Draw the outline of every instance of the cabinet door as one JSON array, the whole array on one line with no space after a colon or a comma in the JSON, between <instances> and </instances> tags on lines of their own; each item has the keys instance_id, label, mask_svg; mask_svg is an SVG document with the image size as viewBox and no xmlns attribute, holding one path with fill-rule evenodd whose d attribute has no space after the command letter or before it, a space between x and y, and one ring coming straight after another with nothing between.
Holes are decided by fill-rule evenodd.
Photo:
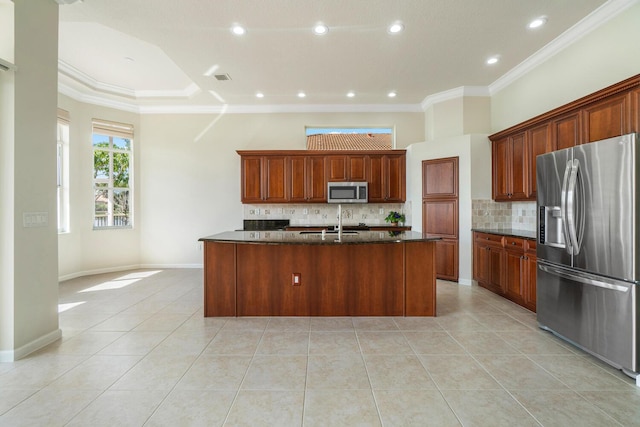
<instances>
[{"instance_id":1,"label":"cabinet door","mask_svg":"<svg viewBox=\"0 0 640 427\"><path fill-rule=\"evenodd\" d=\"M535 312L536 310L536 291L537 269L537 257L530 255L525 255L526 273L524 295L524 306L529 309Z\"/></svg>"},{"instance_id":2,"label":"cabinet door","mask_svg":"<svg viewBox=\"0 0 640 427\"><path fill-rule=\"evenodd\" d=\"M347 166L347 156L343 155L332 155L326 157L326 175L328 181L348 181Z\"/></svg>"},{"instance_id":3,"label":"cabinet door","mask_svg":"<svg viewBox=\"0 0 640 427\"><path fill-rule=\"evenodd\" d=\"M437 278L445 280L454 281L458 280L458 239L443 239L436 242L436 274Z\"/></svg>"},{"instance_id":4,"label":"cabinet door","mask_svg":"<svg viewBox=\"0 0 640 427\"><path fill-rule=\"evenodd\" d=\"M483 285L490 282L491 258L490 247L482 244L478 242L475 247L477 249L474 253L474 268L477 280L479 284Z\"/></svg>"},{"instance_id":5,"label":"cabinet door","mask_svg":"<svg viewBox=\"0 0 640 427\"><path fill-rule=\"evenodd\" d=\"M289 158L290 195L290 201L295 202L303 202L307 200L307 182L306 177L307 173L306 168L306 157L302 156L293 156Z\"/></svg>"},{"instance_id":6,"label":"cabinet door","mask_svg":"<svg viewBox=\"0 0 640 427\"><path fill-rule=\"evenodd\" d=\"M490 247L488 253L489 251L489 259L490 263L488 288L493 291L500 294L504 294L504 284L502 275L503 269L503 265L504 251L500 248L496 248Z\"/></svg>"},{"instance_id":7,"label":"cabinet door","mask_svg":"<svg viewBox=\"0 0 640 427\"><path fill-rule=\"evenodd\" d=\"M370 155L367 163L368 169L368 182L369 202L374 203L384 202L385 195L383 191L383 155Z\"/></svg>"},{"instance_id":8,"label":"cabinet door","mask_svg":"<svg viewBox=\"0 0 640 427\"><path fill-rule=\"evenodd\" d=\"M432 160L423 160L422 167L423 172L422 177L422 194L423 199L428 198L456 198L458 195L458 157L445 158Z\"/></svg>"},{"instance_id":9,"label":"cabinet door","mask_svg":"<svg viewBox=\"0 0 640 427\"><path fill-rule=\"evenodd\" d=\"M367 181L368 177L366 171L366 157L368 156L363 155L359 156L349 155L347 161L348 165L347 170L348 173L347 178L351 181Z\"/></svg>"},{"instance_id":10,"label":"cabinet door","mask_svg":"<svg viewBox=\"0 0 640 427\"><path fill-rule=\"evenodd\" d=\"M524 287L523 285L525 280L524 267L524 253L520 251L513 251L507 250L504 257L505 263L505 267L504 288L506 296L510 299L519 304L523 304L524 300Z\"/></svg>"},{"instance_id":11,"label":"cabinet door","mask_svg":"<svg viewBox=\"0 0 640 427\"><path fill-rule=\"evenodd\" d=\"M458 239L458 199L433 200L425 199L423 202L423 231L429 237L438 237Z\"/></svg>"},{"instance_id":12,"label":"cabinet door","mask_svg":"<svg viewBox=\"0 0 640 427\"><path fill-rule=\"evenodd\" d=\"M583 124L583 143L591 142L622 135L630 132L631 92L625 94L606 98L586 107L582 110Z\"/></svg>"},{"instance_id":13,"label":"cabinet door","mask_svg":"<svg viewBox=\"0 0 640 427\"><path fill-rule=\"evenodd\" d=\"M527 131L527 170L527 197L535 201L537 192L536 169L536 157L541 154L544 154L551 151L550 130L550 124L543 124Z\"/></svg>"},{"instance_id":14,"label":"cabinet door","mask_svg":"<svg viewBox=\"0 0 640 427\"><path fill-rule=\"evenodd\" d=\"M526 161L527 157L526 152L526 139L524 131L523 133L517 134L509 138L510 142L510 168L511 174L510 178L511 182L510 200L526 200L528 197L527 190L528 180L528 170L526 166Z\"/></svg>"},{"instance_id":15,"label":"cabinet door","mask_svg":"<svg viewBox=\"0 0 640 427\"><path fill-rule=\"evenodd\" d=\"M509 139L506 138L492 142L492 196L495 201L509 201L510 191L509 151Z\"/></svg>"},{"instance_id":16,"label":"cabinet door","mask_svg":"<svg viewBox=\"0 0 640 427\"><path fill-rule=\"evenodd\" d=\"M386 192L385 202L404 202L406 198L406 189L405 185L406 175L405 165L406 159L404 155L385 155L383 158L383 168L385 181L383 187Z\"/></svg>"},{"instance_id":17,"label":"cabinet door","mask_svg":"<svg viewBox=\"0 0 640 427\"><path fill-rule=\"evenodd\" d=\"M263 160L262 156L243 156L241 159L241 185L242 189L241 194L241 201L244 203L254 203L263 201L262 180L262 165Z\"/></svg>"},{"instance_id":18,"label":"cabinet door","mask_svg":"<svg viewBox=\"0 0 640 427\"><path fill-rule=\"evenodd\" d=\"M265 186L264 201L271 202L288 202L288 194L287 187L288 185L286 157L284 156L264 156L264 166Z\"/></svg>"},{"instance_id":19,"label":"cabinet door","mask_svg":"<svg viewBox=\"0 0 640 427\"><path fill-rule=\"evenodd\" d=\"M323 156L309 156L306 160L306 171L307 197L307 201L312 202L326 202L327 198L327 181L325 178L325 160Z\"/></svg>"},{"instance_id":20,"label":"cabinet door","mask_svg":"<svg viewBox=\"0 0 640 427\"><path fill-rule=\"evenodd\" d=\"M551 121L551 151L574 147L581 143L581 117L580 112L575 112Z\"/></svg>"}]
</instances>

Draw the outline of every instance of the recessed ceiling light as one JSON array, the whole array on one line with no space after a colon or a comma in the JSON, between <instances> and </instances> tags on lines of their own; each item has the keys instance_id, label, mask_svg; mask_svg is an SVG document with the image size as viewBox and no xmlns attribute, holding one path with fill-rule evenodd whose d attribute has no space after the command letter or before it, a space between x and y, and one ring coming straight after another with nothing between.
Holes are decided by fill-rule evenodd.
<instances>
[{"instance_id":1,"label":"recessed ceiling light","mask_svg":"<svg viewBox=\"0 0 640 427\"><path fill-rule=\"evenodd\" d=\"M355 97L355 93L353 91L349 91L346 95L346 96L351 98L354 97Z\"/></svg>"},{"instance_id":2,"label":"recessed ceiling light","mask_svg":"<svg viewBox=\"0 0 640 427\"><path fill-rule=\"evenodd\" d=\"M388 32L392 34L398 33L403 31L404 27L404 25L400 22L395 22L388 27Z\"/></svg>"},{"instance_id":3,"label":"recessed ceiling light","mask_svg":"<svg viewBox=\"0 0 640 427\"><path fill-rule=\"evenodd\" d=\"M246 34L246 29L243 27L239 25L233 25L231 29L232 33L236 35L242 35Z\"/></svg>"},{"instance_id":4,"label":"recessed ceiling light","mask_svg":"<svg viewBox=\"0 0 640 427\"><path fill-rule=\"evenodd\" d=\"M257 92L256 95L257 98L264 98L264 94L261 92Z\"/></svg>"},{"instance_id":5,"label":"recessed ceiling light","mask_svg":"<svg viewBox=\"0 0 640 427\"><path fill-rule=\"evenodd\" d=\"M305 98L306 96L306 95L303 91L299 91L301 92L298 92L297 96L300 98Z\"/></svg>"},{"instance_id":6,"label":"recessed ceiling light","mask_svg":"<svg viewBox=\"0 0 640 427\"><path fill-rule=\"evenodd\" d=\"M538 28L542 26L547 23L547 18L543 16L538 18L537 18L532 21L528 24L528 28L533 29Z\"/></svg>"},{"instance_id":7,"label":"recessed ceiling light","mask_svg":"<svg viewBox=\"0 0 640 427\"><path fill-rule=\"evenodd\" d=\"M397 93L394 91L392 91L388 93L388 97L392 98L396 97Z\"/></svg>"},{"instance_id":8,"label":"recessed ceiling light","mask_svg":"<svg viewBox=\"0 0 640 427\"><path fill-rule=\"evenodd\" d=\"M497 63L499 61L499 57L498 56L494 56L489 58L488 58L486 62L488 65L492 65Z\"/></svg>"},{"instance_id":9,"label":"recessed ceiling light","mask_svg":"<svg viewBox=\"0 0 640 427\"><path fill-rule=\"evenodd\" d=\"M319 24L315 26L313 30L316 35L323 35L328 33L329 29L329 27L323 24Z\"/></svg>"}]
</instances>

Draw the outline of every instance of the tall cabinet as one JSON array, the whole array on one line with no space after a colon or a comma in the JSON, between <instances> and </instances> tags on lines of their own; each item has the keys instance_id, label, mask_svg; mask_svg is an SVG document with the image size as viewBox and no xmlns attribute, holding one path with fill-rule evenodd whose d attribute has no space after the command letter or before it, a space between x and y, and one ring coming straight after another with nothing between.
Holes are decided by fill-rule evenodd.
<instances>
[{"instance_id":1,"label":"tall cabinet","mask_svg":"<svg viewBox=\"0 0 640 427\"><path fill-rule=\"evenodd\" d=\"M422 161L422 230L429 237L440 237L442 240L436 242L436 274L438 278L453 281L458 281L459 261L459 240L458 203L458 157L452 157Z\"/></svg>"}]
</instances>

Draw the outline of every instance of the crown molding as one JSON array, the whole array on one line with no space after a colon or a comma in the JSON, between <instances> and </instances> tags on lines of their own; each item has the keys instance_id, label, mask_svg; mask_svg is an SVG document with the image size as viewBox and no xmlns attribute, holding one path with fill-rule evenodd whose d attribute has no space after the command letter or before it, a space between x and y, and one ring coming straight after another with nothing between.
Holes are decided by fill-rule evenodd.
<instances>
[{"instance_id":1,"label":"crown molding","mask_svg":"<svg viewBox=\"0 0 640 427\"><path fill-rule=\"evenodd\" d=\"M489 97L490 95L488 86L462 86L456 88L430 95L423 100L420 105L423 112L435 104L454 99L465 97Z\"/></svg>"},{"instance_id":2,"label":"crown molding","mask_svg":"<svg viewBox=\"0 0 640 427\"><path fill-rule=\"evenodd\" d=\"M187 105L141 106L138 111L142 114L237 114L298 113L392 113L423 112L419 104L397 104L393 105L377 104L359 104L349 105L327 104L316 104L308 105L286 104L278 105L274 104L264 105L233 105L226 104L219 106L203 105L199 106Z\"/></svg>"},{"instance_id":3,"label":"crown molding","mask_svg":"<svg viewBox=\"0 0 640 427\"><path fill-rule=\"evenodd\" d=\"M632 6L640 2L640 0L609 0L542 48L489 85L489 90L491 97L495 94L516 81L558 53Z\"/></svg>"},{"instance_id":4,"label":"crown molding","mask_svg":"<svg viewBox=\"0 0 640 427\"><path fill-rule=\"evenodd\" d=\"M77 82L94 91L136 99L163 98L189 98L200 91L200 88L193 82L189 84L186 88L179 90L134 90L98 81L82 71L60 59L58 61L58 69L59 73Z\"/></svg>"}]
</instances>

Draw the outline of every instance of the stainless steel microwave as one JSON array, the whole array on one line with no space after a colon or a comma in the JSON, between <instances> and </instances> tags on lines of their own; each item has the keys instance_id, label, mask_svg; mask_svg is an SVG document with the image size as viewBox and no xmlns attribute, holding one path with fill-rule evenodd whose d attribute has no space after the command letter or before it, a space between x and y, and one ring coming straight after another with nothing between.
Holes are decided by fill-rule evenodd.
<instances>
[{"instance_id":1,"label":"stainless steel microwave","mask_svg":"<svg viewBox=\"0 0 640 427\"><path fill-rule=\"evenodd\" d=\"M328 203L368 203L368 182L328 182L327 199Z\"/></svg>"}]
</instances>

